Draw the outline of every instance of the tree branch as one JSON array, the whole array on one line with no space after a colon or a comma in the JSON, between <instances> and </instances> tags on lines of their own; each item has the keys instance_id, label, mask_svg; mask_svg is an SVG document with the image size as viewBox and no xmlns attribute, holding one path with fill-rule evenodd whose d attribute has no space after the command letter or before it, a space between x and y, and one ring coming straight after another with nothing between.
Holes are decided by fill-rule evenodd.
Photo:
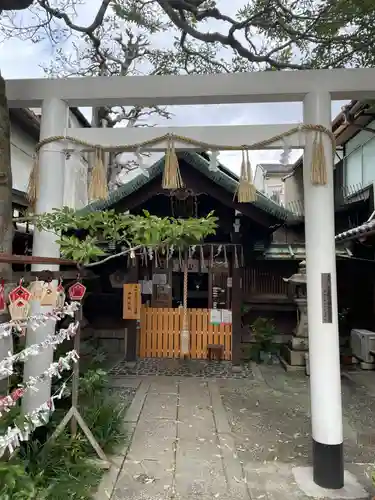
<instances>
[{"instance_id":1,"label":"tree branch","mask_svg":"<svg viewBox=\"0 0 375 500\"><path fill-rule=\"evenodd\" d=\"M224 35L218 32L208 32L204 33L199 31L190 24L189 24L183 14L177 12L169 6L169 0L158 0L158 2L171 20L177 27L190 36L205 43L219 43L225 46L229 46L242 57L253 63L260 64L264 63L274 68L281 69L310 69L311 65L288 63L284 63L271 58L267 55L257 55L242 45L234 36L230 30L227 36ZM214 18L225 21L229 21L233 25L234 21L230 18L221 14L215 9Z\"/></svg>"},{"instance_id":2,"label":"tree branch","mask_svg":"<svg viewBox=\"0 0 375 500\"><path fill-rule=\"evenodd\" d=\"M138 246L122 251L116 254L111 255L99 261L98 261L80 266L83 268L91 268L100 265L113 259L122 256L126 255L132 252L134 252L142 247L143 246L139 245Z\"/></svg>"},{"instance_id":3,"label":"tree branch","mask_svg":"<svg viewBox=\"0 0 375 500\"><path fill-rule=\"evenodd\" d=\"M33 4L34 0L0 0L0 11L4 10L8 11L15 10L23 10L28 8Z\"/></svg>"},{"instance_id":4,"label":"tree branch","mask_svg":"<svg viewBox=\"0 0 375 500\"><path fill-rule=\"evenodd\" d=\"M74 31L83 33L89 35L93 33L98 27L102 25L106 12L110 4L111 0L102 0L101 6L100 6L92 24L86 27L78 25L72 22L68 15L56 8L51 7L49 4L49 0L38 0L40 6L44 8L50 15L58 19L63 20L67 27Z\"/></svg>"}]
</instances>

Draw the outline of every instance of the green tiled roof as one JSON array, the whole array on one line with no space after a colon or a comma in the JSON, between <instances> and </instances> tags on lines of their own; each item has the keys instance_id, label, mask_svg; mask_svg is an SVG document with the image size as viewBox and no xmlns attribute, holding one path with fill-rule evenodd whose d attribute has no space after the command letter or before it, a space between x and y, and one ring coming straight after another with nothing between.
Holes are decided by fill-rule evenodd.
<instances>
[{"instance_id":1,"label":"green tiled roof","mask_svg":"<svg viewBox=\"0 0 375 500\"><path fill-rule=\"evenodd\" d=\"M100 211L112 208L116 204L145 185L163 172L165 156L148 168L149 176L148 178L141 173L110 194L107 200L99 200L90 204L80 211L82 213L93 211ZM238 185L238 176L222 165L219 164L218 170L213 171L209 169L209 161L204 158L201 154L194 152L179 152L178 157L184 160L189 164L214 182L222 187L234 195ZM258 191L257 200L253 203L256 207L276 217L283 221L290 221L298 219L293 213L268 198Z\"/></svg>"}]
</instances>

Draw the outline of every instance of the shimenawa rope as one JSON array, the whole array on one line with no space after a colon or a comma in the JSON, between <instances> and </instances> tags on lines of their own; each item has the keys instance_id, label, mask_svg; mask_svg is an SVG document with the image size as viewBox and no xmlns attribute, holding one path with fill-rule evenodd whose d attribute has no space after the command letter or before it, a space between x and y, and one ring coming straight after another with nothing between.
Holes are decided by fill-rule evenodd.
<instances>
[{"instance_id":1,"label":"shimenawa rope","mask_svg":"<svg viewBox=\"0 0 375 500\"><path fill-rule=\"evenodd\" d=\"M40 149L47 144L59 141L65 141L96 151L96 162L90 184L90 199L105 199L108 194L105 169L102 159L102 153L105 149L120 152L135 152L144 148L152 146L162 142L167 142L167 147L165 161L165 167L163 175L163 189L180 189L184 185L180 172L175 147L176 142L194 146L201 150L221 151L243 151L243 158L238 187L236 194L239 202L244 203L256 201L256 191L253 181L248 151L262 149L274 143L296 134L303 132L316 134L313 146L311 172L311 182L315 185L323 185L327 183L327 170L323 144L323 135L329 136L334 151L335 147L335 136L330 130L321 125L302 124L282 134L248 145L219 145L211 144L175 134L168 134L145 141L132 144L110 146L105 148L101 145L91 143L68 136L53 136L40 141L37 145L34 165L30 178L28 190L28 197L30 204L34 205L38 195L37 188L38 184L39 156Z\"/></svg>"}]
</instances>

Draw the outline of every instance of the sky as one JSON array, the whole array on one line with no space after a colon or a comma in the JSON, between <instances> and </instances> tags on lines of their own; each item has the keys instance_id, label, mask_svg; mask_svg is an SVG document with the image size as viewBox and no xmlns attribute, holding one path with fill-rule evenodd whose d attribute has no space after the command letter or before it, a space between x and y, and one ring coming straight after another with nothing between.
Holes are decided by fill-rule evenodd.
<instances>
[{"instance_id":1,"label":"sky","mask_svg":"<svg viewBox=\"0 0 375 500\"><path fill-rule=\"evenodd\" d=\"M156 125L173 126L184 126L203 125L207 126L224 125L253 125L260 124L297 123L302 121L302 103L275 103L273 104L254 104L203 106L170 106L169 110L174 114L171 120L153 120ZM54 59L54 52L48 39L38 43L23 41L13 37L0 44L0 67L4 78L39 78L44 77L43 65L47 65ZM75 20L78 24L89 25L96 13L100 0L88 0L77 9L77 16ZM277 163L280 158L281 151L252 151L250 155L254 171L256 165L260 163ZM241 158L238 152L221 152L219 160L224 164L238 174L240 169ZM233 9L243 6L245 0L218 0L218 6L225 12L233 13ZM163 34L157 41L158 45L168 44L172 43L173 34ZM332 117L336 116L340 110L343 102L332 102ZM59 47L68 53L72 49L70 40ZM30 14L25 11L22 15L22 21L25 25L30 22ZM296 160L300 153L295 150L290 157L291 162ZM220 26L213 24L207 28L219 30ZM84 109L85 115L90 119L90 110Z\"/></svg>"}]
</instances>

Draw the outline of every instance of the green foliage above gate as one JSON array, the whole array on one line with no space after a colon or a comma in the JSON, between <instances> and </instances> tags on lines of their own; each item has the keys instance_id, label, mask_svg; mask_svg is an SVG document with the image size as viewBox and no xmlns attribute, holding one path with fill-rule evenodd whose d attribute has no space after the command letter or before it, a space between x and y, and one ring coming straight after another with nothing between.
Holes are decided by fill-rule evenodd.
<instances>
[{"instance_id":1,"label":"green foliage above gate","mask_svg":"<svg viewBox=\"0 0 375 500\"><path fill-rule=\"evenodd\" d=\"M120 254L125 255L133 252L142 247L164 249L171 246L182 249L187 246L197 244L209 235L216 234L217 220L212 211L207 217L201 218L177 219L170 217L157 217L144 210L143 215L134 215L127 213L117 213L113 210L80 214L72 209L65 207L60 210L55 209L51 213L47 213L36 216L34 221L38 230L53 231L58 236L61 247L61 253L64 257L86 265L92 261L96 261L107 256L106 249L109 243L117 247L121 247Z\"/></svg>"}]
</instances>

